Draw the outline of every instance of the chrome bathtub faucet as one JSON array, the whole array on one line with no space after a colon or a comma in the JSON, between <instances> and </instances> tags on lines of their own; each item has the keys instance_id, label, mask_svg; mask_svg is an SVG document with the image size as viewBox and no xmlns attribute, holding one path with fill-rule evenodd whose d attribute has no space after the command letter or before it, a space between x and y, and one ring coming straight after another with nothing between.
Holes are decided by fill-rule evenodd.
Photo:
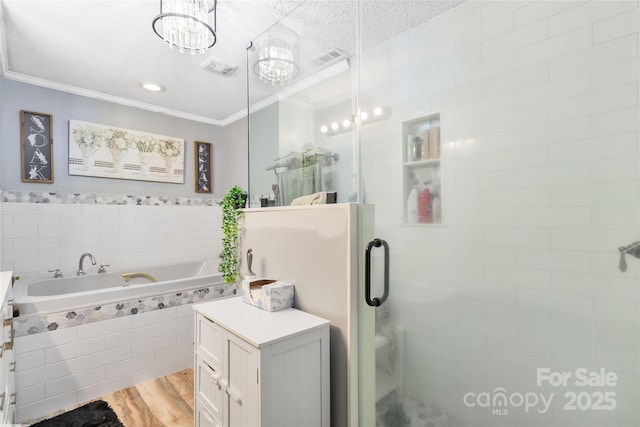
<instances>
[{"instance_id":1,"label":"chrome bathtub faucet","mask_svg":"<svg viewBox=\"0 0 640 427\"><path fill-rule=\"evenodd\" d=\"M91 261L92 265L96 265L96 261L92 254L87 252L87 253L82 254L79 261L78 270L76 274L78 276L84 275L86 274L84 270L83 269L83 262L85 257L89 256Z\"/></svg>"}]
</instances>

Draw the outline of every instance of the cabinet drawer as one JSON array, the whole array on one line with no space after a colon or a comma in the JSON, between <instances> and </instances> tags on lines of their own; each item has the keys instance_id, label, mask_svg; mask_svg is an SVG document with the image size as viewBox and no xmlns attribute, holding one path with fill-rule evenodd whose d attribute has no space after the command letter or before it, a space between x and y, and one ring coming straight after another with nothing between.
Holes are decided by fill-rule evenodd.
<instances>
[{"instance_id":1,"label":"cabinet drawer","mask_svg":"<svg viewBox=\"0 0 640 427\"><path fill-rule=\"evenodd\" d=\"M222 369L223 339L224 330L218 325L201 315L198 315L196 319L196 352L206 360L209 365L219 371Z\"/></svg>"},{"instance_id":2,"label":"cabinet drawer","mask_svg":"<svg viewBox=\"0 0 640 427\"><path fill-rule=\"evenodd\" d=\"M197 360L195 384L196 394L196 399L202 406L207 408L208 411L215 419L222 420L223 391L220 382L223 379L220 371L210 366L205 360L198 356Z\"/></svg>"},{"instance_id":3,"label":"cabinet drawer","mask_svg":"<svg viewBox=\"0 0 640 427\"><path fill-rule=\"evenodd\" d=\"M195 425L201 427L221 427L221 425L218 421L208 410L205 406L200 403L201 402L196 401Z\"/></svg>"}]
</instances>

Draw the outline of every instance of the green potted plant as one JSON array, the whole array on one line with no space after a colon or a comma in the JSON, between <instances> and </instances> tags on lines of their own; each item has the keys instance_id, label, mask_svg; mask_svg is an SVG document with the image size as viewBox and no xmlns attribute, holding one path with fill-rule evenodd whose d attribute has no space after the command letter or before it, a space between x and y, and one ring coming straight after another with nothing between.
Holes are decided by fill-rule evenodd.
<instances>
[{"instance_id":1,"label":"green potted plant","mask_svg":"<svg viewBox=\"0 0 640 427\"><path fill-rule=\"evenodd\" d=\"M222 230L223 232L221 260L219 269L223 276L225 283L230 284L235 283L239 275L238 267L239 259L237 251L238 237L238 222L242 215L241 209L245 207L247 196L246 192L237 186L233 186L227 193L222 200Z\"/></svg>"}]
</instances>

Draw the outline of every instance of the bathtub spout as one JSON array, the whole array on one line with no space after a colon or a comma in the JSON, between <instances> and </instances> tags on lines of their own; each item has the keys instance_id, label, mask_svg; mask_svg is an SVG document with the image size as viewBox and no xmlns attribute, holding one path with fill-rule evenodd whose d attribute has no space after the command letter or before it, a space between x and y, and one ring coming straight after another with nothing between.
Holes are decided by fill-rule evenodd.
<instances>
[{"instance_id":1,"label":"bathtub spout","mask_svg":"<svg viewBox=\"0 0 640 427\"><path fill-rule=\"evenodd\" d=\"M140 277L144 277L148 279L152 282L157 282L157 280L151 275L147 273L139 272L133 272L129 273L124 273L120 275L123 277L124 281L128 283L130 278Z\"/></svg>"},{"instance_id":2,"label":"bathtub spout","mask_svg":"<svg viewBox=\"0 0 640 427\"><path fill-rule=\"evenodd\" d=\"M78 270L76 274L77 276L81 276L86 274L84 270L83 269L83 262L85 257L89 256L91 261L91 265L96 265L97 262L92 254L87 252L87 253L82 254L79 261Z\"/></svg>"}]
</instances>

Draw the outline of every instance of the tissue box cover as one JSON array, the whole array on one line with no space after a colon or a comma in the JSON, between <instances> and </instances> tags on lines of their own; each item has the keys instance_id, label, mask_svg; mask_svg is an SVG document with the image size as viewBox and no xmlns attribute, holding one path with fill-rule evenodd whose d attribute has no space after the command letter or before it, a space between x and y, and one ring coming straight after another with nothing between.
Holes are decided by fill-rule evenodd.
<instances>
[{"instance_id":1,"label":"tissue box cover","mask_svg":"<svg viewBox=\"0 0 640 427\"><path fill-rule=\"evenodd\" d=\"M252 278L243 280L242 285L243 294L242 295L243 302L250 304L270 312L276 311L292 307L294 298L294 285L286 282L261 278Z\"/></svg>"}]
</instances>

